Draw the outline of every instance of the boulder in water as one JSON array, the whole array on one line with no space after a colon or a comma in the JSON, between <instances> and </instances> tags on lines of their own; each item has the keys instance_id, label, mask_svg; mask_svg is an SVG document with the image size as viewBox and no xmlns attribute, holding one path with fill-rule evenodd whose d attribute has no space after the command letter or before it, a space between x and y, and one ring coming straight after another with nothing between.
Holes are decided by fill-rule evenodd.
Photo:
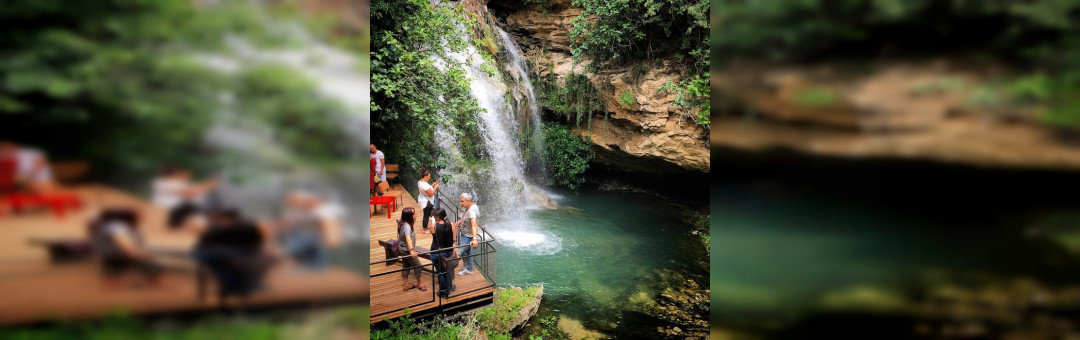
<instances>
[{"instance_id":1,"label":"boulder in water","mask_svg":"<svg viewBox=\"0 0 1080 340\"><path fill-rule=\"evenodd\" d=\"M532 188L526 187L524 194L527 200L536 205L548 209L558 209L559 207L558 202L553 199L546 193L540 190L537 190Z\"/></svg>"}]
</instances>

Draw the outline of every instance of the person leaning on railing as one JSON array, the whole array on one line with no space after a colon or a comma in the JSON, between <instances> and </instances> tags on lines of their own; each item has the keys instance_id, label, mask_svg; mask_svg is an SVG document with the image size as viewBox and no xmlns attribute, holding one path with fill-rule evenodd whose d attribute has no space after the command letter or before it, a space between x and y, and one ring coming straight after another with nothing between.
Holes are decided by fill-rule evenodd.
<instances>
[{"instance_id":1,"label":"person leaning on railing","mask_svg":"<svg viewBox=\"0 0 1080 340\"><path fill-rule=\"evenodd\" d=\"M459 275L465 275L474 273L474 262L471 256L472 249L478 247L478 224L477 219L479 215L479 208L473 201L473 196L469 193L462 193L459 198L459 203L465 210L456 226L459 233L460 245L469 245L472 247L461 247L459 251L460 256L465 265L463 270L456 273ZM463 228L465 223L469 223L469 228Z\"/></svg>"}]
</instances>

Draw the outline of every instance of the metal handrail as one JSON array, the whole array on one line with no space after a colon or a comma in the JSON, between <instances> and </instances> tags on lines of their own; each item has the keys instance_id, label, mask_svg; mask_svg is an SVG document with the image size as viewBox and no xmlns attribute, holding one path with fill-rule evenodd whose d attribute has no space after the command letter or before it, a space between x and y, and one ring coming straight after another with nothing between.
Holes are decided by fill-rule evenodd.
<instances>
[{"instance_id":1,"label":"metal handrail","mask_svg":"<svg viewBox=\"0 0 1080 340\"><path fill-rule=\"evenodd\" d=\"M478 242L477 248L482 244L487 244L496 240L493 237L484 227L478 226L478 228L482 231L480 236L483 241ZM466 244L459 245L450 247L431 250L424 252L418 252L418 255L429 254L435 252L440 252L448 250L455 249L472 245ZM368 265L374 265L389 262L403 260L412 257L412 255L405 255L403 256L372 262Z\"/></svg>"},{"instance_id":2,"label":"metal handrail","mask_svg":"<svg viewBox=\"0 0 1080 340\"><path fill-rule=\"evenodd\" d=\"M450 207L450 209L454 214L454 219L460 218L460 211L457 206L451 201L443 195L441 191L436 190L436 199L442 201L441 206L446 206Z\"/></svg>"}]
</instances>

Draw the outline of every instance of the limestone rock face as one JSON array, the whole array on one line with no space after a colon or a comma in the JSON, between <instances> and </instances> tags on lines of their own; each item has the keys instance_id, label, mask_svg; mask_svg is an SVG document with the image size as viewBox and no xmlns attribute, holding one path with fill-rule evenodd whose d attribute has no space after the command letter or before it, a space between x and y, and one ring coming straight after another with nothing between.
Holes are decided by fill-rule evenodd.
<instances>
[{"instance_id":1,"label":"limestone rock face","mask_svg":"<svg viewBox=\"0 0 1080 340\"><path fill-rule=\"evenodd\" d=\"M522 48L536 75L543 77L554 75L558 85L564 84L569 73L584 74L599 92L605 107L604 112L594 112L590 124L583 123L571 129L574 133L590 136L600 163L620 169L659 173L678 173L688 171L708 173L710 167L709 130L693 122L694 113L674 104L676 94L658 91L667 82L678 83L692 75L673 60L659 59L649 60L638 66L616 68L604 67L595 72L586 71L590 60L583 60L575 64L570 54L569 34L572 29L572 20L581 13L581 9L572 7L569 1L551 1L551 6L545 10L536 5L519 5L506 1L492 1L487 5L500 8L509 12L505 20L506 29ZM630 106L620 102L618 96L628 92L634 99Z\"/></svg>"},{"instance_id":2,"label":"limestone rock face","mask_svg":"<svg viewBox=\"0 0 1080 340\"><path fill-rule=\"evenodd\" d=\"M970 65L959 61L937 60L878 62L857 71L845 70L845 65L804 65L794 66L755 64L732 65L723 71L712 73L713 98L735 104L713 108L719 117L712 120L711 139L713 146L744 151L763 151L769 149L782 149L830 157L875 158L904 158L989 167L1041 169L1080 169L1080 147L1077 142L1078 131L1053 127L1040 121L1038 108L1005 103L988 86L1003 72L995 65Z\"/></svg>"}]
</instances>

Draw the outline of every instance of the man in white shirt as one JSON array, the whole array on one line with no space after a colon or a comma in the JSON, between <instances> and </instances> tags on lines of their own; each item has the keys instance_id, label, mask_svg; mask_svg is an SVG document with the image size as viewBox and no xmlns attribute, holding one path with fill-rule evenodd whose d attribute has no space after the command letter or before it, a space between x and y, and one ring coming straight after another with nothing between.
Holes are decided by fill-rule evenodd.
<instances>
[{"instance_id":1,"label":"man in white shirt","mask_svg":"<svg viewBox=\"0 0 1080 340\"><path fill-rule=\"evenodd\" d=\"M370 157L376 160L376 165L375 172L376 170L376 175L380 177L382 182L386 181L385 161L385 157L382 152L378 150L374 144L370 144L370 151L371 155Z\"/></svg>"},{"instance_id":2,"label":"man in white shirt","mask_svg":"<svg viewBox=\"0 0 1080 340\"><path fill-rule=\"evenodd\" d=\"M16 167L15 180L16 184L32 192L39 193L57 190L57 186L53 179L52 173L47 160L43 153L38 150L24 147L12 141L4 140L0 140L0 158L8 158L14 160Z\"/></svg>"},{"instance_id":3,"label":"man in white shirt","mask_svg":"<svg viewBox=\"0 0 1080 340\"><path fill-rule=\"evenodd\" d=\"M218 187L219 183L215 180L210 180L203 183L192 183L190 172L184 169L167 167L152 184L152 200L154 204L169 211L167 225L171 228L180 228L184 226L191 226L190 222L206 222L199 219L191 220L191 217L196 217L203 206L208 192Z\"/></svg>"},{"instance_id":4,"label":"man in white shirt","mask_svg":"<svg viewBox=\"0 0 1080 340\"><path fill-rule=\"evenodd\" d=\"M460 205L465 209L465 213L461 216L461 220L457 223L456 227L459 232L460 245L468 244L472 247L460 247L459 254L465 264L463 270L458 272L458 275L465 275L474 273L474 261L471 255L472 248L478 247L478 224L477 219L479 215L478 206L472 201L474 197L469 193L462 193L459 199Z\"/></svg>"}]
</instances>

